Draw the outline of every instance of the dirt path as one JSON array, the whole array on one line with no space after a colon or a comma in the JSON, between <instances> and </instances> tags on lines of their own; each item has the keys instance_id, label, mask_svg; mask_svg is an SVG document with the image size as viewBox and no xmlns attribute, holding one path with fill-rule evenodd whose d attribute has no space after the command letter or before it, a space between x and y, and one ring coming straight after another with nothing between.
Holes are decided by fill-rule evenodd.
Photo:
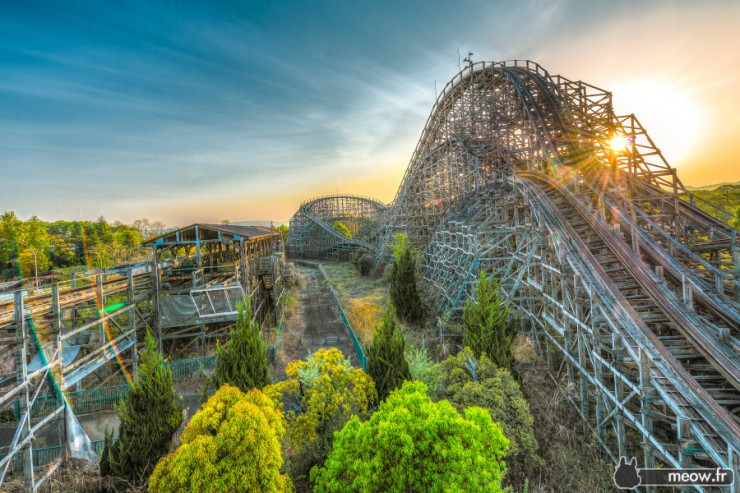
<instances>
[{"instance_id":1,"label":"dirt path","mask_svg":"<svg viewBox=\"0 0 740 493\"><path fill-rule=\"evenodd\" d=\"M303 359L320 348L338 348L356 367L360 366L350 338L346 331L335 303L318 270L310 267L296 264L295 266L300 282L298 286L293 288L292 294L298 301L298 305L287 318L278 355L278 361L273 373L275 380L285 378L284 368L291 361Z\"/></svg>"}]
</instances>

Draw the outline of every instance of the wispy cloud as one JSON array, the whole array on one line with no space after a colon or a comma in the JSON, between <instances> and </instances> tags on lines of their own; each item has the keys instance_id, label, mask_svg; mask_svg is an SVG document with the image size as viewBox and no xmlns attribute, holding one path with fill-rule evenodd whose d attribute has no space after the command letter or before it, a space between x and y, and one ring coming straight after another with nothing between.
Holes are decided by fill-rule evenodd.
<instances>
[{"instance_id":1,"label":"wispy cloud","mask_svg":"<svg viewBox=\"0 0 740 493\"><path fill-rule=\"evenodd\" d=\"M458 68L457 51L475 51L474 59L536 58L554 72L606 86L620 76L624 81L659 67L673 74L686 70L670 60L683 60L688 49L697 54L700 66L724 67L711 73L685 75L688 87L701 94L738 89L740 36L715 28L710 19L722 13L721 23L735 25L740 17L734 2L714 1L699 9L689 1L627 2L472 0L460 3L386 2L360 4L326 0L321 2L212 4L204 2L170 8L145 2L120 4L74 1L64 8L41 2L10 6L0 20L0 208L49 218L105 215L129 221L144 213L171 223L188 223L193 215L210 215L210 219L256 217L250 209L264 219L271 206L281 221L302 198L336 189L392 196L434 102L434 80L440 91ZM708 47L707 40L729 48L701 54L691 46ZM678 33L671 27L687 18L694 20Z\"/></svg>"}]
</instances>

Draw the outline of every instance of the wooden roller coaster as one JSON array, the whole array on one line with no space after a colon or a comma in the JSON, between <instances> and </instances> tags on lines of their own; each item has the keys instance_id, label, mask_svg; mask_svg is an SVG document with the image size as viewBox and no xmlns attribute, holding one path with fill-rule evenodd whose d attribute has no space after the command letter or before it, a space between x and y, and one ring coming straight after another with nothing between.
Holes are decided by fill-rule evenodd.
<instances>
[{"instance_id":1,"label":"wooden roller coaster","mask_svg":"<svg viewBox=\"0 0 740 493\"><path fill-rule=\"evenodd\" d=\"M373 250L378 266L387 260L389 238L402 231L422 253L421 286L429 306L437 312L439 336L473 290L481 268L499 277L511 302L523 313L522 332L531 336L547 359L553 379L568 384L570 401L615 463L622 456L639 456L643 467L724 467L738 471L740 456L740 249L738 231L699 208L699 199L688 191L634 115L615 116L609 91L551 74L531 61L471 63L450 81L437 99L393 203L376 218L372 236L353 246ZM317 249L290 249L293 256L325 258L339 237L330 222L344 213L336 210L329 216L305 215L303 204L291 223L290 235L297 243L328 246ZM738 485L722 491L737 491Z\"/></svg>"}]
</instances>

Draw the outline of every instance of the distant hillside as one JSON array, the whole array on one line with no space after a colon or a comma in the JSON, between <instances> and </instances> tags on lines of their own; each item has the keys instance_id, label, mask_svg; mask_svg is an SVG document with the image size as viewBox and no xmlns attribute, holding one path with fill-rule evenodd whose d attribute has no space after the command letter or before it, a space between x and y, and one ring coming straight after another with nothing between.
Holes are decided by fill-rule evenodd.
<instances>
[{"instance_id":1,"label":"distant hillside","mask_svg":"<svg viewBox=\"0 0 740 493\"><path fill-rule=\"evenodd\" d=\"M716 189L720 187L730 186L731 187L740 187L740 182L724 182L722 183L715 184L698 187L688 186L687 184L686 188L693 192L694 191L711 191Z\"/></svg>"},{"instance_id":2,"label":"distant hillside","mask_svg":"<svg viewBox=\"0 0 740 493\"><path fill-rule=\"evenodd\" d=\"M740 216L740 182L733 183L719 184L705 187L693 188L688 187L694 196L702 200L697 200L697 205L705 211L714 216L738 228L740 223L728 214L723 213L708 205L706 201L724 210L734 214L735 217Z\"/></svg>"},{"instance_id":3,"label":"distant hillside","mask_svg":"<svg viewBox=\"0 0 740 493\"><path fill-rule=\"evenodd\" d=\"M277 227L283 224L288 224L280 221L260 220L253 220L251 221L238 221L230 223L234 225L249 226L258 226L269 227L272 225Z\"/></svg>"}]
</instances>

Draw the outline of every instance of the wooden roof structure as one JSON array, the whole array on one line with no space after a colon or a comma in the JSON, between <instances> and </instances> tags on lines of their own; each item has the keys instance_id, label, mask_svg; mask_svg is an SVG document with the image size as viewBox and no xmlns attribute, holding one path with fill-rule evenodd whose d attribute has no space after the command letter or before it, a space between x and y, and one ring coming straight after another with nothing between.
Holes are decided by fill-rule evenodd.
<instances>
[{"instance_id":1,"label":"wooden roof structure","mask_svg":"<svg viewBox=\"0 0 740 493\"><path fill-rule=\"evenodd\" d=\"M159 236L149 239L141 244L145 247L165 247L188 244L218 242L236 244L243 240L252 240L269 236L276 236L281 234L267 227L257 226L230 225L216 224L196 223L189 226L165 233Z\"/></svg>"}]
</instances>

